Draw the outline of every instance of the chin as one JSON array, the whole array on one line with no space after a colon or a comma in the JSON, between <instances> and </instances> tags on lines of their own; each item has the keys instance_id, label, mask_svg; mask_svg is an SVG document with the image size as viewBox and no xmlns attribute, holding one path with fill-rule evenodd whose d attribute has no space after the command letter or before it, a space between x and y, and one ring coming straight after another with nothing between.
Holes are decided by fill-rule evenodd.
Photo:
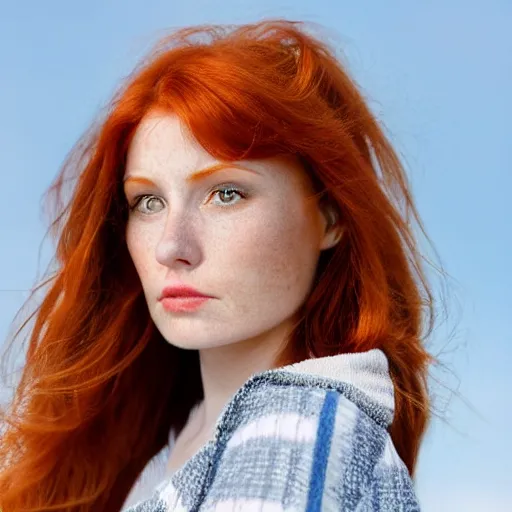
<instances>
[{"instance_id":1,"label":"chin","mask_svg":"<svg viewBox=\"0 0 512 512\"><path fill-rule=\"evenodd\" d=\"M184 350L204 350L220 348L248 341L258 342L261 336L268 332L273 327L254 322L250 325L245 325L225 319L216 321L211 319L187 317L179 318L171 318L167 316L155 315L154 322L157 328L165 340L171 345Z\"/></svg>"},{"instance_id":2,"label":"chin","mask_svg":"<svg viewBox=\"0 0 512 512\"><path fill-rule=\"evenodd\" d=\"M156 321L155 324L162 337L170 344L178 348L186 350L202 350L215 348L232 344L238 341L237 337L228 339L224 336L215 335L211 325L205 325L203 326L198 323L185 326L181 325L180 322ZM221 332L226 332L226 329L222 327Z\"/></svg>"},{"instance_id":3,"label":"chin","mask_svg":"<svg viewBox=\"0 0 512 512\"><path fill-rule=\"evenodd\" d=\"M164 339L170 344L178 348L185 350L205 350L217 348L235 343L237 342L226 342L225 340L216 342L210 338L211 339L203 340L196 338L198 337L182 338L183 337L178 338L174 335L175 336L167 336L163 335Z\"/></svg>"}]
</instances>

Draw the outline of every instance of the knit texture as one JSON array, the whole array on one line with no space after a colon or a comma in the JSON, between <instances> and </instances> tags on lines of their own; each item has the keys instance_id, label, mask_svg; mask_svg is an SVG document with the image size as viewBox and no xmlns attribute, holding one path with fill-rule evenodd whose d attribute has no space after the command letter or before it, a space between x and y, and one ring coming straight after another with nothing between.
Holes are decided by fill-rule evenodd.
<instances>
[{"instance_id":1,"label":"knit texture","mask_svg":"<svg viewBox=\"0 0 512 512\"><path fill-rule=\"evenodd\" d=\"M335 356L306 361L253 376L238 391L224 409L216 425L215 436L178 471L155 489L152 497L129 508L125 512L168 512L172 511L239 512L400 511L420 511L408 471L396 452L388 432L393 416L393 386L389 376L386 358L381 351L374 350L366 353Z\"/></svg>"}]
</instances>

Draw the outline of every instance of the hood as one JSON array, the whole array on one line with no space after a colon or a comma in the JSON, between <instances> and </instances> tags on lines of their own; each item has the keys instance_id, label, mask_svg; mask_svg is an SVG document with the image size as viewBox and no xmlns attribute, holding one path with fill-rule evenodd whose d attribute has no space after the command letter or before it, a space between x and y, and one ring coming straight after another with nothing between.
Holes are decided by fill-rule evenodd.
<instances>
[{"instance_id":1,"label":"hood","mask_svg":"<svg viewBox=\"0 0 512 512\"><path fill-rule=\"evenodd\" d=\"M283 367L278 370L309 376L325 378L348 384L354 387L366 396L374 404L385 408L393 414L394 410L394 387L390 375L387 357L381 349L374 349L366 352L341 354L333 356L310 359Z\"/></svg>"}]
</instances>

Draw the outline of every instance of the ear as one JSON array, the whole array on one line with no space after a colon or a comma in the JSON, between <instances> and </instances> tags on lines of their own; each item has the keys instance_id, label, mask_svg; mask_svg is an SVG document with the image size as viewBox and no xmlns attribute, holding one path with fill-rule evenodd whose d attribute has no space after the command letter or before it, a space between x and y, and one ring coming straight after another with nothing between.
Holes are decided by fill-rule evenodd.
<instances>
[{"instance_id":1,"label":"ear","mask_svg":"<svg viewBox=\"0 0 512 512\"><path fill-rule=\"evenodd\" d=\"M337 208L331 203L322 207L322 211L325 222L324 227L324 233L320 247L321 250L329 249L335 246L342 238L345 230L345 226L341 225L337 211Z\"/></svg>"}]
</instances>

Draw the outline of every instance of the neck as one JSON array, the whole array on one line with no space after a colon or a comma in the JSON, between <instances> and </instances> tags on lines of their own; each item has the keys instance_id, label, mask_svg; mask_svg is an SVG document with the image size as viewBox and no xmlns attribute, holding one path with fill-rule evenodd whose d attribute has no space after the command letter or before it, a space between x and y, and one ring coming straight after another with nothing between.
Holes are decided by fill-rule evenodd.
<instances>
[{"instance_id":1,"label":"neck","mask_svg":"<svg viewBox=\"0 0 512 512\"><path fill-rule=\"evenodd\" d=\"M204 400L200 407L199 413L201 418L202 431L211 435L216 422L225 406L241 386L253 375L276 367L278 359L285 345L290 329L289 324L282 324L276 328L257 337L216 348L205 349L200 351L200 364L204 395Z\"/></svg>"}]
</instances>

